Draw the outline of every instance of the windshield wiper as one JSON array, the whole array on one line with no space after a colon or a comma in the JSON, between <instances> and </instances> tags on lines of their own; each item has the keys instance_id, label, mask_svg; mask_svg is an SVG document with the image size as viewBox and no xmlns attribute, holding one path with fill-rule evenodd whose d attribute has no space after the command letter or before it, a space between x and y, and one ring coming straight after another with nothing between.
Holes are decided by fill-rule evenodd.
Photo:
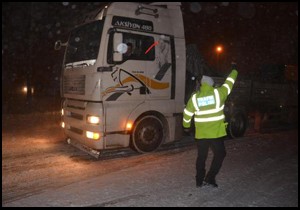
<instances>
[{"instance_id":1,"label":"windshield wiper","mask_svg":"<svg viewBox=\"0 0 300 210\"><path fill-rule=\"evenodd\" d=\"M65 65L65 68L72 67L70 68L79 67L85 67L89 66L94 65L96 61L95 59L90 59L92 60L86 60L80 61L69 63Z\"/></svg>"},{"instance_id":2,"label":"windshield wiper","mask_svg":"<svg viewBox=\"0 0 300 210\"><path fill-rule=\"evenodd\" d=\"M73 64L71 62L70 64L66 64L65 67L65 68L69 68L69 67L73 68Z\"/></svg>"},{"instance_id":3,"label":"windshield wiper","mask_svg":"<svg viewBox=\"0 0 300 210\"><path fill-rule=\"evenodd\" d=\"M65 68L71 68L83 66L81 67L85 66L88 66L88 64L86 63L75 64L75 65L72 63L68 64L67 65L66 63Z\"/></svg>"},{"instance_id":4,"label":"windshield wiper","mask_svg":"<svg viewBox=\"0 0 300 210\"><path fill-rule=\"evenodd\" d=\"M77 64L73 67L87 66L89 65L86 63L79 63L81 64Z\"/></svg>"}]
</instances>

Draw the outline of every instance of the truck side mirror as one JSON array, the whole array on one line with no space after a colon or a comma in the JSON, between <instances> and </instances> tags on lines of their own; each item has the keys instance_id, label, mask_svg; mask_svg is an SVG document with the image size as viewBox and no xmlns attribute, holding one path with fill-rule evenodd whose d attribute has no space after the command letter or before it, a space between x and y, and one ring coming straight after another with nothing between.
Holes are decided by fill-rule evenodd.
<instances>
[{"instance_id":1,"label":"truck side mirror","mask_svg":"<svg viewBox=\"0 0 300 210\"><path fill-rule=\"evenodd\" d=\"M55 42L54 50L55 49L56 50L60 50L62 46L67 46L67 41L66 43L62 43L61 40L59 40Z\"/></svg>"},{"instance_id":2,"label":"truck side mirror","mask_svg":"<svg viewBox=\"0 0 300 210\"><path fill-rule=\"evenodd\" d=\"M114 33L113 38L113 61L115 62L119 62L123 60L123 56L124 50L123 48L124 44L122 43L123 39L123 34L121 33Z\"/></svg>"}]
</instances>

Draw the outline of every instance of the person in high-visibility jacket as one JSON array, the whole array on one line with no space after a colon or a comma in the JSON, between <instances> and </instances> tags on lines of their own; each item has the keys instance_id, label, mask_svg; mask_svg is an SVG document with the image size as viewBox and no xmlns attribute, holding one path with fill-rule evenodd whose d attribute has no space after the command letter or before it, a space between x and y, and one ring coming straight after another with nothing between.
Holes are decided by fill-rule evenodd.
<instances>
[{"instance_id":1,"label":"person in high-visibility jacket","mask_svg":"<svg viewBox=\"0 0 300 210\"><path fill-rule=\"evenodd\" d=\"M198 153L196 164L196 186L200 187L205 185L209 185L214 187L218 187L215 179L221 167L226 154L224 143L224 138L227 134L226 129L226 125L224 113L224 105L226 100L232 89L238 74L237 70L234 67L233 69L221 87L215 88L213 86L214 82L212 78L208 76L202 76L200 89L194 93L188 101L183 113L183 125L185 132L188 132L191 125L192 118L194 115L195 133L195 140L197 145ZM210 169L206 175L205 164L207 158L209 147L211 147L214 155Z\"/></svg>"}]
</instances>

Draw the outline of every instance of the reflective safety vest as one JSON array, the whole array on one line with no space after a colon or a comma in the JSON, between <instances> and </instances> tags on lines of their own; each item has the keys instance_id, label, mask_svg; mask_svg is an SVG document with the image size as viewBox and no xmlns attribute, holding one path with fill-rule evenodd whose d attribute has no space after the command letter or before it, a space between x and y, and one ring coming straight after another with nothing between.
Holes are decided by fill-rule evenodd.
<instances>
[{"instance_id":1,"label":"reflective safety vest","mask_svg":"<svg viewBox=\"0 0 300 210\"><path fill-rule=\"evenodd\" d=\"M200 90L193 94L189 100L184 110L183 115L183 128L189 128L191 124L191 120L194 115L195 129L195 139L203 139L218 138L227 135L226 131L226 127L227 123L225 122L224 107L225 102L232 89L237 77L238 73L236 70L232 70L222 86L217 88L215 88L205 83L201 84Z\"/></svg>"}]
</instances>

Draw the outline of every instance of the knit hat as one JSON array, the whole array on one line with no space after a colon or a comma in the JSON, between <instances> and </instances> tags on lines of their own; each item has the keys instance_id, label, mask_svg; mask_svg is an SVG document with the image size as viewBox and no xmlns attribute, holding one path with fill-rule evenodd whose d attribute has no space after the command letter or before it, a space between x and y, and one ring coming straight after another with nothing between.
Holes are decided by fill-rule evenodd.
<instances>
[{"instance_id":1,"label":"knit hat","mask_svg":"<svg viewBox=\"0 0 300 210\"><path fill-rule=\"evenodd\" d=\"M203 74L201 81L201 84L205 83L211 86L215 85L214 84L214 82L212 78L208 76L204 76Z\"/></svg>"}]
</instances>

